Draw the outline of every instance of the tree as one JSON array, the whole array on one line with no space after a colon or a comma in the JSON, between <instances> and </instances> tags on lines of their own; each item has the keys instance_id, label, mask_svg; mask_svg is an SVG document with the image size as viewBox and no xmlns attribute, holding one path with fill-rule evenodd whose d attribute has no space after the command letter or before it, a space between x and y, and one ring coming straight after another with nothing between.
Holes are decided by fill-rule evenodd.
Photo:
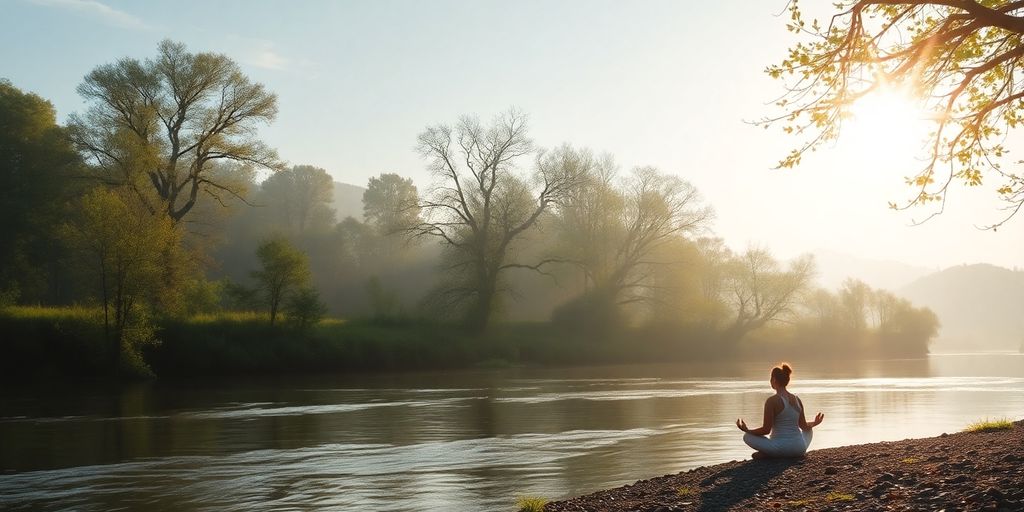
<instances>
[{"instance_id":1,"label":"tree","mask_svg":"<svg viewBox=\"0 0 1024 512\"><path fill-rule=\"evenodd\" d=\"M675 176L664 174L652 167L636 167L618 188L615 183L616 169L609 156L596 162L585 152L570 157L579 163L585 177L567 198L561 212L562 237L566 259L582 269L594 295L602 297L605 307L646 300L653 285L650 278L655 268L676 263L655 256L659 249L705 228L713 217L711 208L703 204L697 189L688 182Z\"/></svg>"},{"instance_id":2,"label":"tree","mask_svg":"<svg viewBox=\"0 0 1024 512\"><path fill-rule=\"evenodd\" d=\"M734 320L724 333L724 340L734 343L740 340L745 334L785 315L791 313L802 293L810 285L814 275L814 262L812 256L803 256L792 261L787 269L783 269L766 249L751 248L733 259L729 267L729 275L725 291L726 300L733 308Z\"/></svg>"},{"instance_id":3,"label":"tree","mask_svg":"<svg viewBox=\"0 0 1024 512\"><path fill-rule=\"evenodd\" d=\"M487 327L500 289L500 279L507 270L515 268L538 269L540 264L525 264L511 259L513 244L529 229L535 225L543 213L562 201L578 180L581 170L568 151L540 152L535 161L535 170L529 178L518 172L517 162L534 151L533 143L527 136L525 115L513 110L499 116L487 127L474 117L463 116L455 126L439 125L429 127L419 135L417 148L421 155L430 160L430 169L438 182L420 204L426 219L409 230L413 237L435 237L446 247L446 269L455 275L454 282L447 284L442 293L445 302L453 306L467 304L465 319L467 326L476 331Z\"/></svg>"},{"instance_id":4,"label":"tree","mask_svg":"<svg viewBox=\"0 0 1024 512\"><path fill-rule=\"evenodd\" d=\"M151 213L165 212L176 223L192 211L202 192L223 204L227 198L242 198L242 192L230 183L218 180L211 168L214 161L233 161L266 168L277 168L277 153L254 136L259 125L273 121L277 113L276 96L246 77L235 62L223 55L208 53L189 53L183 44L165 40L159 44L157 58L145 61L129 58L97 67L86 76L77 91L90 106L83 115L72 115L70 125L73 140L105 182L132 187ZM158 201L153 201L145 189L155 190Z\"/></svg>"},{"instance_id":5,"label":"tree","mask_svg":"<svg viewBox=\"0 0 1024 512\"><path fill-rule=\"evenodd\" d=\"M310 275L306 255L283 238L272 238L260 243L257 249L257 256L260 262L261 268L250 274L257 282L264 295L265 303L269 308L271 325L275 325L276 317L281 305L284 301L289 299L295 290L304 288L310 280Z\"/></svg>"},{"instance_id":6,"label":"tree","mask_svg":"<svg viewBox=\"0 0 1024 512\"><path fill-rule=\"evenodd\" d=\"M854 279L846 279L838 293L838 301L842 324L854 333L859 333L867 329L867 311L873 301L874 291L862 281Z\"/></svg>"},{"instance_id":7,"label":"tree","mask_svg":"<svg viewBox=\"0 0 1024 512\"><path fill-rule=\"evenodd\" d=\"M305 332L308 328L313 326L319 322L327 312L327 309L321 300L318 292L313 288L307 286L299 289L289 297L286 304L286 308L288 315L287 319L295 325L299 331Z\"/></svg>"},{"instance_id":8,"label":"tree","mask_svg":"<svg viewBox=\"0 0 1024 512\"><path fill-rule=\"evenodd\" d=\"M786 132L809 137L780 162L780 168L797 165L804 154L839 136L841 125L854 101L878 89L900 87L911 90L935 123L928 139L926 163L907 180L915 191L911 199L898 208L933 202L944 206L949 185L956 179L971 185L980 185L984 176L995 176L1000 182L996 190L1008 214L990 227L998 227L1024 207L1024 175L1004 168L1005 138L1024 121L1024 78L1021 73L1024 62L1024 3L1007 0L908 1L846 0L834 4L838 11L827 24L805 21L796 1L791 2L789 31L810 38L791 47L787 59L766 69L770 76L786 81L788 93L777 102L786 111L780 116L762 120L764 124L783 124Z\"/></svg>"},{"instance_id":9,"label":"tree","mask_svg":"<svg viewBox=\"0 0 1024 512\"><path fill-rule=\"evenodd\" d=\"M299 165L287 170L276 172L261 184L262 198L267 204L271 223L281 223L292 232L302 234L309 230L324 231L334 224L335 211L330 207L333 197L334 180L324 169L306 165Z\"/></svg>"},{"instance_id":10,"label":"tree","mask_svg":"<svg viewBox=\"0 0 1024 512\"><path fill-rule=\"evenodd\" d=\"M76 190L71 178L80 168L81 160L67 139L67 132L56 124L56 113L50 102L34 94L22 92L6 80L0 80L0 216L3 220L0 224L0 291L19 296L22 300L37 301L54 294L49 293L59 277L46 275L57 268L57 229L62 223L64 204Z\"/></svg>"},{"instance_id":11,"label":"tree","mask_svg":"<svg viewBox=\"0 0 1024 512\"><path fill-rule=\"evenodd\" d=\"M363 208L365 221L374 227L381 236L386 236L407 230L421 223L420 214L421 210L417 189L410 178L403 178L397 174L391 173L384 173L379 176L370 178L366 190L363 194Z\"/></svg>"},{"instance_id":12,"label":"tree","mask_svg":"<svg viewBox=\"0 0 1024 512\"><path fill-rule=\"evenodd\" d=\"M167 252L178 250L179 234L168 217L151 215L139 207L139 203L126 197L130 192L124 189L110 189L101 186L81 198L77 217L64 228L65 236L87 268L87 275L94 279L103 308L104 334L109 347L115 372L126 363L145 371L138 349L140 345L154 342L153 331L146 318L147 309L159 302L166 285L164 264L167 260Z\"/></svg>"}]
</instances>

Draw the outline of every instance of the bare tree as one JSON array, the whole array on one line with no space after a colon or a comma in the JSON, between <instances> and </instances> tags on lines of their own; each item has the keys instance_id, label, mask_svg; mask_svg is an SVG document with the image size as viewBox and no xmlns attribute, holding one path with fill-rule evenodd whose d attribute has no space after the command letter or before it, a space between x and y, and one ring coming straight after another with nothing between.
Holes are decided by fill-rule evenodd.
<instances>
[{"instance_id":1,"label":"bare tree","mask_svg":"<svg viewBox=\"0 0 1024 512\"><path fill-rule=\"evenodd\" d=\"M90 104L84 115L73 115L70 122L73 140L89 161L101 170L101 178L111 183L133 187L151 213L165 212L175 223L185 217L204 193L221 203L232 197L241 198L241 190L229 183L219 181L211 170L213 161L232 161L268 168L278 168L277 153L256 138L256 127L273 120L277 112L276 96L243 75L236 63L224 55L209 53L189 53L183 44L165 40L159 44L157 58L143 62L129 58L97 67L86 76L77 91ZM151 186L162 204L154 204L142 189Z\"/></svg>"},{"instance_id":2,"label":"bare tree","mask_svg":"<svg viewBox=\"0 0 1024 512\"><path fill-rule=\"evenodd\" d=\"M544 212L561 203L579 178L579 169L566 152L539 153L532 176L524 176L517 167L519 160L535 152L533 143L527 136L525 115L514 109L498 116L487 126L474 117L464 116L454 126L442 125L431 126L419 135L417 149L429 161L436 183L419 204L425 219L408 230L413 236L438 238L446 249L446 268L457 278L445 286L442 295L449 306L466 304L465 320L469 328L481 330L488 325L501 285L501 277L507 270L515 268L539 269L544 262L527 264L512 259L513 244L529 229L535 225Z\"/></svg>"},{"instance_id":3,"label":"bare tree","mask_svg":"<svg viewBox=\"0 0 1024 512\"><path fill-rule=\"evenodd\" d=\"M813 256L803 256L791 262L788 269L783 270L778 263L766 249L750 248L734 259L730 266L730 275L725 291L726 300L731 304L735 315L733 322L723 333L725 341L733 343L738 341L747 333L792 312L800 297L800 293L807 289L816 273Z\"/></svg>"}]
</instances>

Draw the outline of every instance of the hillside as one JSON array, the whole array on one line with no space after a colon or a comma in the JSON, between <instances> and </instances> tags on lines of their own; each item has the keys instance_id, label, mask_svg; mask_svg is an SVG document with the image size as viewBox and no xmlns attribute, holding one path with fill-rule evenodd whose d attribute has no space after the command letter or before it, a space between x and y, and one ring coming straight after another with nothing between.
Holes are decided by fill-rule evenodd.
<instances>
[{"instance_id":1,"label":"hillside","mask_svg":"<svg viewBox=\"0 0 1024 512\"><path fill-rule=\"evenodd\" d=\"M873 287L891 290L897 290L937 270L895 261L864 258L827 250L818 250L813 252L817 267L819 285L829 289L838 289L847 278L854 278L860 280Z\"/></svg>"},{"instance_id":2,"label":"hillside","mask_svg":"<svg viewBox=\"0 0 1024 512\"><path fill-rule=\"evenodd\" d=\"M365 188L340 182L334 182L333 202L331 206L336 210L336 220L341 221L350 216L363 221L362 198Z\"/></svg>"},{"instance_id":3,"label":"hillside","mask_svg":"<svg viewBox=\"0 0 1024 512\"><path fill-rule=\"evenodd\" d=\"M937 348L978 349L1017 349L1024 339L1024 271L1012 270L988 264L972 264L953 267L922 277L897 292L916 304L929 307L937 314L942 324Z\"/></svg>"}]
</instances>

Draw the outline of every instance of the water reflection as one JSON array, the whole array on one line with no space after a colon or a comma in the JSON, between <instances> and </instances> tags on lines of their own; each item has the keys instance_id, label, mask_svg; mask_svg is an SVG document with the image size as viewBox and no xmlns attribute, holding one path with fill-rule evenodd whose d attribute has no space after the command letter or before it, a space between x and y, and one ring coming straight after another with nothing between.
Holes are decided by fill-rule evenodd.
<instances>
[{"instance_id":1,"label":"water reflection","mask_svg":"<svg viewBox=\"0 0 1024 512\"><path fill-rule=\"evenodd\" d=\"M422 510L434 506L468 510L509 509L516 495L566 496L749 455L731 423L738 415L757 419L767 392L767 364L693 365L459 372L442 374L320 377L288 380L146 385L121 390L4 390L0 424L0 508L103 510L127 506L179 510L276 508L360 508L380 510ZM827 422L817 429L813 448L932 435L957 429L981 417L1016 416L1024 405L1024 357L1004 354L935 356L921 360L798 365L792 388L810 409L827 411Z\"/></svg>"}]
</instances>

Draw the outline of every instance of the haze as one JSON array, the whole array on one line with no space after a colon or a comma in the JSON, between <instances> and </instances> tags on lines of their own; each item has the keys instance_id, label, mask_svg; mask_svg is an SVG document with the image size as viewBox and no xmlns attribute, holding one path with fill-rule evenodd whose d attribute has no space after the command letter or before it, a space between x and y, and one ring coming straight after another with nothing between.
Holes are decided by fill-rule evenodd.
<instances>
[{"instance_id":1,"label":"haze","mask_svg":"<svg viewBox=\"0 0 1024 512\"><path fill-rule=\"evenodd\" d=\"M177 2L168 4L83 0L6 1L0 23L1 75L55 103L60 122L85 105L74 88L94 66L126 57L149 58L159 41L170 36L195 51L219 51L238 61L246 74L278 95L279 119L259 133L288 162L326 168L336 181L365 187L368 178L388 171L411 177L422 190L430 183L425 161L412 149L418 133L428 124L451 121L461 113L478 113L485 119L514 105L529 114L530 134L540 146L551 147L567 142L614 154L621 166L652 165L691 181L717 211L712 230L738 251L751 244L767 246L780 258L789 258L808 251L823 251L876 260L892 260L933 270L964 263L986 262L1014 269L1024 262L1024 222L1011 222L995 233L974 228L1000 219L989 190L972 190L955 183L946 212L921 226L910 226L931 211L921 208L894 213L885 204L906 199L910 193L901 178L917 169L914 148L893 145L880 126L850 126L858 135L810 156L796 170L770 170L795 144L777 130L764 131L747 123L771 112L766 104L784 92L762 70L782 56L793 39L784 37L784 2L736 1L695 4L686 2L517 2L316 2ZM860 149L872 134L882 134L871 152Z\"/></svg>"}]
</instances>

